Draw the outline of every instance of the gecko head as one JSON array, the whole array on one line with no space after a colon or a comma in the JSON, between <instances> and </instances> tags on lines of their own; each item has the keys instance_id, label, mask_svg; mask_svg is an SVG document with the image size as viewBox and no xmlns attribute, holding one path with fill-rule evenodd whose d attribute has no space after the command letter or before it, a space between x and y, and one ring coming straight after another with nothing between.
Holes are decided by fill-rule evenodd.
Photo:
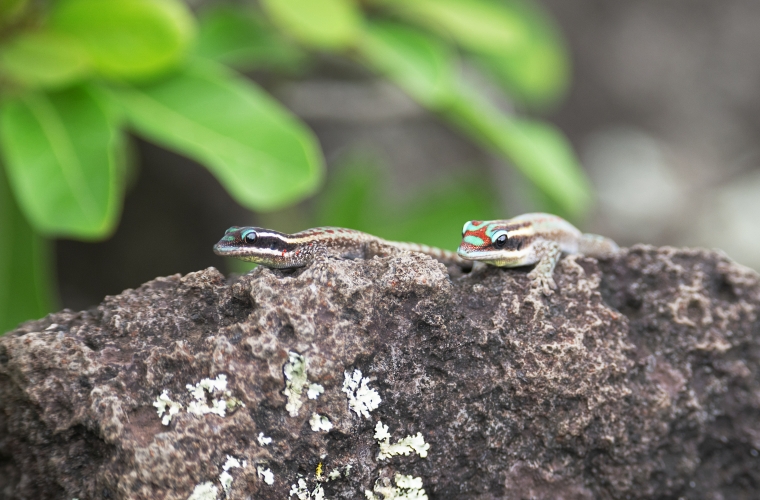
<instances>
[{"instance_id":1,"label":"gecko head","mask_svg":"<svg viewBox=\"0 0 760 500\"><path fill-rule=\"evenodd\" d=\"M292 245L285 234L275 231L258 227L247 226L243 227L235 226L228 228L221 240L214 245L213 249L217 255L237 258L246 261L257 263L268 267L281 268L294 266L288 264L288 254L292 249Z\"/></svg>"},{"instance_id":2,"label":"gecko head","mask_svg":"<svg viewBox=\"0 0 760 500\"><path fill-rule=\"evenodd\" d=\"M460 257L470 260L481 261L499 266L506 266L517 265L524 256L527 250L526 243L530 237L530 227L505 221L469 221L463 226L462 241L457 251Z\"/></svg>"}]
</instances>

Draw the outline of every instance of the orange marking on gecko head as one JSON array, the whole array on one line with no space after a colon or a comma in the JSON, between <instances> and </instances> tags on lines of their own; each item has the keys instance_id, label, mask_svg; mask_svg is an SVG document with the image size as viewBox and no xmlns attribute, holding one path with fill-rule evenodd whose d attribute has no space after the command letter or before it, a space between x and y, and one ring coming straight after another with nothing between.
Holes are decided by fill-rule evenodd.
<instances>
[{"instance_id":1,"label":"orange marking on gecko head","mask_svg":"<svg viewBox=\"0 0 760 500\"><path fill-rule=\"evenodd\" d=\"M480 225L481 221L473 221L469 229L465 230L460 248L465 249L475 249L490 246L491 244L491 239L487 231L488 226L485 224L479 227L473 227Z\"/></svg>"}]
</instances>

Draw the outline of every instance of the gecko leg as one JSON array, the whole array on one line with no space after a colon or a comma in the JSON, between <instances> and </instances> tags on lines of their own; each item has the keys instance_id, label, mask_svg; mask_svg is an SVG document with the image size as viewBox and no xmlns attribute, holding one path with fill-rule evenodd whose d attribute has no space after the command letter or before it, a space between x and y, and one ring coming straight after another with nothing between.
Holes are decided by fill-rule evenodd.
<instances>
[{"instance_id":1,"label":"gecko leg","mask_svg":"<svg viewBox=\"0 0 760 500\"><path fill-rule=\"evenodd\" d=\"M554 269L561 255L561 250L559 244L553 241L540 241L535 244L536 254L541 258L534 268L528 275L532 282L532 286L540 288L546 296L553 294L552 290L557 288L553 276Z\"/></svg>"}]
</instances>

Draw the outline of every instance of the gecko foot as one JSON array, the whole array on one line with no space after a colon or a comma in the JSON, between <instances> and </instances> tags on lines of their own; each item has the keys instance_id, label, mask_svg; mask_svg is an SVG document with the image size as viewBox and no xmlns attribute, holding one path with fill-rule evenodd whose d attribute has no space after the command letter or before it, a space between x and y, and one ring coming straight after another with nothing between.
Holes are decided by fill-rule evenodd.
<instances>
[{"instance_id":1,"label":"gecko foot","mask_svg":"<svg viewBox=\"0 0 760 500\"><path fill-rule=\"evenodd\" d=\"M528 276L532 281L532 286L540 289L543 291L544 295L549 296L553 294L553 290L557 288L557 286L552 276L542 273L538 272L537 273L535 269L529 273Z\"/></svg>"}]
</instances>

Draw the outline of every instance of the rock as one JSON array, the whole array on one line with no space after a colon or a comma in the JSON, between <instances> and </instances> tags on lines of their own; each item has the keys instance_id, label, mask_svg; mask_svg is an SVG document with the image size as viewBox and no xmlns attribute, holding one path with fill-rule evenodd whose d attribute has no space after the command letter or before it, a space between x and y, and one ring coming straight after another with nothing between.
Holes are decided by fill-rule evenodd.
<instances>
[{"instance_id":1,"label":"rock","mask_svg":"<svg viewBox=\"0 0 760 500\"><path fill-rule=\"evenodd\" d=\"M559 290L547 298L531 290L526 269L481 268L451 279L442 265L417 253L365 261L325 260L292 272L261 268L228 283L216 269L158 279L104 300L96 309L77 313L66 310L26 324L0 339L0 495L10 499L229 499L484 498L704 498L760 498L760 278L715 252L636 246L604 262L576 255L562 259L555 274Z\"/></svg>"}]
</instances>

